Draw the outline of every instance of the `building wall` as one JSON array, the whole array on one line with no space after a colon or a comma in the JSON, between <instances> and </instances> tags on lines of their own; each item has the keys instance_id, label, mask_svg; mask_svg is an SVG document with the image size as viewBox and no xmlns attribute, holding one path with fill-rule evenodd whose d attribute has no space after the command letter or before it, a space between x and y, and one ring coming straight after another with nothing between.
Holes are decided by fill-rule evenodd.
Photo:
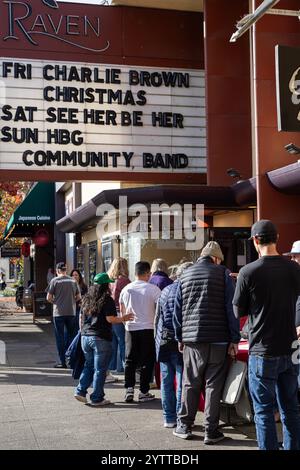
<instances>
[{"instance_id":1,"label":"building wall","mask_svg":"<svg viewBox=\"0 0 300 470\"><path fill-rule=\"evenodd\" d=\"M213 220L213 227L249 227L253 224L254 220L254 214L252 210L239 211L220 214L214 215Z\"/></svg>"},{"instance_id":2,"label":"building wall","mask_svg":"<svg viewBox=\"0 0 300 470\"><path fill-rule=\"evenodd\" d=\"M286 252L290 249L292 241L299 238L300 233L299 196L290 196L282 194L272 188L265 175L267 171L284 166L297 160L297 155L295 160L285 151L284 146L292 142L300 147L300 134L295 132L278 132L277 123L275 66L275 48L276 44L299 47L300 41L300 32L299 21L297 17L265 15L256 25L256 37L257 47L255 52L257 69L257 78L255 84L257 92L258 121L257 125L258 147L258 155L256 173L258 180L258 218L271 218L277 225L280 233L279 244L279 249ZM284 9L299 10L299 0L282 0L278 7Z\"/></svg>"},{"instance_id":3,"label":"building wall","mask_svg":"<svg viewBox=\"0 0 300 470\"><path fill-rule=\"evenodd\" d=\"M35 246L34 267L34 273L35 289L37 292L41 291L45 291L47 284L47 277L48 269L54 266L53 253L53 246L54 242L53 231L53 225L49 225L47 228L49 235L49 241L48 246L42 247Z\"/></svg>"},{"instance_id":4,"label":"building wall","mask_svg":"<svg viewBox=\"0 0 300 470\"><path fill-rule=\"evenodd\" d=\"M234 44L229 43L230 36L235 30L235 22L248 12L249 4L248 0L204 0L205 38L204 44L205 52L206 87L207 127L207 169L208 185L227 185L232 184L232 179L227 175L226 170L233 167L237 169L245 179L252 176L251 110L250 89L250 78L249 41L247 33Z\"/></svg>"},{"instance_id":5,"label":"building wall","mask_svg":"<svg viewBox=\"0 0 300 470\"><path fill-rule=\"evenodd\" d=\"M91 199L100 193L105 190L114 189L119 189L120 187L120 182L104 182L100 181L98 182L82 182L81 185L81 204L83 204Z\"/></svg>"}]
</instances>

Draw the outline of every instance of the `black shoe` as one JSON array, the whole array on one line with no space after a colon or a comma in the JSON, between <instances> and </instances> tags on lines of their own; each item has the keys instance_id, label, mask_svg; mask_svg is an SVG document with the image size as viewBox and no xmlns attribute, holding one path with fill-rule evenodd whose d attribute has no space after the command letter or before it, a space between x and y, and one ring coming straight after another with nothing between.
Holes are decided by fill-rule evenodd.
<instances>
[{"instance_id":1,"label":"black shoe","mask_svg":"<svg viewBox=\"0 0 300 470\"><path fill-rule=\"evenodd\" d=\"M208 445L212 445L217 443L225 439L225 437L223 433L217 430L216 431L210 434L205 434L204 440L204 444Z\"/></svg>"},{"instance_id":2,"label":"black shoe","mask_svg":"<svg viewBox=\"0 0 300 470\"><path fill-rule=\"evenodd\" d=\"M66 364L58 363L53 366L55 368L60 368L67 369L67 365Z\"/></svg>"}]
</instances>

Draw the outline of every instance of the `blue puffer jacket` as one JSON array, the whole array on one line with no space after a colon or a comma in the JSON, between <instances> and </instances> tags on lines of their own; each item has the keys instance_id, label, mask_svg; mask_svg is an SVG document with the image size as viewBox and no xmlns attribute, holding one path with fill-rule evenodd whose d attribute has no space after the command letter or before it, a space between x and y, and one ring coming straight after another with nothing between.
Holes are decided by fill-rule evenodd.
<instances>
[{"instance_id":1,"label":"blue puffer jacket","mask_svg":"<svg viewBox=\"0 0 300 470\"><path fill-rule=\"evenodd\" d=\"M155 336L156 356L158 362L167 362L170 358L170 354L178 353L178 360L182 361L182 354L178 350L177 345L169 351L165 350L165 348L161 348L161 338L164 327L174 334L174 341L175 339L175 333L173 325L173 320L175 300L176 293L178 285L178 281L175 281L174 283L164 288L160 297L157 304L156 315L156 332Z\"/></svg>"}]
</instances>

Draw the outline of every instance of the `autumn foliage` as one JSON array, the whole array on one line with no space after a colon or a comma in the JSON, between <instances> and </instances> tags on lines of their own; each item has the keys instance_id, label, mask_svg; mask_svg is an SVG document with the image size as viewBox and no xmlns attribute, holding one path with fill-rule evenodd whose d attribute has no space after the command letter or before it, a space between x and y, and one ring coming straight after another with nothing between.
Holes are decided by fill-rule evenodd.
<instances>
[{"instance_id":1,"label":"autumn foliage","mask_svg":"<svg viewBox=\"0 0 300 470\"><path fill-rule=\"evenodd\" d=\"M9 220L11 216L19 205L23 200L26 194L32 183L24 182L0 182L0 240L2 237L4 231Z\"/></svg>"}]
</instances>

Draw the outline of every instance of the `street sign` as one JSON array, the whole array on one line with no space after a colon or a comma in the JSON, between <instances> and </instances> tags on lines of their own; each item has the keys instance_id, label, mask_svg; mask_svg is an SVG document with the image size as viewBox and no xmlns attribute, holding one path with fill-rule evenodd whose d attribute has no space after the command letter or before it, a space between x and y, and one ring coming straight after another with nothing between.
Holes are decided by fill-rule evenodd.
<instances>
[{"instance_id":1,"label":"street sign","mask_svg":"<svg viewBox=\"0 0 300 470\"><path fill-rule=\"evenodd\" d=\"M1 247L1 257L4 258L19 258L21 255L21 249L18 247Z\"/></svg>"}]
</instances>

